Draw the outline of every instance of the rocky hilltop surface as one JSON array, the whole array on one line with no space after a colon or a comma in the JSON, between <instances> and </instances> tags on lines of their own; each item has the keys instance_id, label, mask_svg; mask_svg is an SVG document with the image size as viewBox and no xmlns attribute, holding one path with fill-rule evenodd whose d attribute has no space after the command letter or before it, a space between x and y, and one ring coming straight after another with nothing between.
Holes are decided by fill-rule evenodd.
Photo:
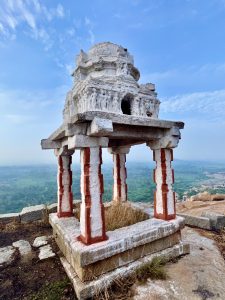
<instances>
[{"instance_id":1,"label":"rocky hilltop surface","mask_svg":"<svg viewBox=\"0 0 225 300\"><path fill-rule=\"evenodd\" d=\"M177 204L177 213L183 215L187 226L182 231L182 240L190 244L191 248L190 254L185 256L178 260L167 263L165 267L168 276L166 280L149 279L143 285L137 282L130 284L128 289L116 290L119 295L111 294L100 299L189 299L225 299L225 289L224 285L225 279L225 244L224 217L225 200L219 201L206 200L200 201L198 196L195 201L187 201ZM28 208L23 210L22 218L13 216L6 222L6 215L0 223L0 299L76 299L72 286L69 281L60 262L61 254L52 236L52 230L48 222L48 213L56 210L56 204L46 209L39 212L38 207ZM147 210L152 209L150 204L142 203L134 204L143 207ZM215 221L222 227L215 231Z\"/></svg>"}]
</instances>

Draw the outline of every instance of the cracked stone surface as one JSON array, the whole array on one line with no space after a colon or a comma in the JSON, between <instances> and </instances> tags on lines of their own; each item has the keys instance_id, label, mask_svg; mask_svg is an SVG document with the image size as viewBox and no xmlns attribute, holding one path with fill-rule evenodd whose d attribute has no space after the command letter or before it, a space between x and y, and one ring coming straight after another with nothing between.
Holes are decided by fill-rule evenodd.
<instances>
[{"instance_id":1,"label":"cracked stone surface","mask_svg":"<svg viewBox=\"0 0 225 300\"><path fill-rule=\"evenodd\" d=\"M48 258L56 256L55 255L55 254L52 250L51 246L50 245L46 245L41 247L40 246L40 251L38 256L40 260L43 260Z\"/></svg>"},{"instance_id":2,"label":"cracked stone surface","mask_svg":"<svg viewBox=\"0 0 225 300\"><path fill-rule=\"evenodd\" d=\"M135 300L152 299L164 300L165 299L184 300L225 299L225 263L217 247L212 240L202 236L193 229L189 228L185 228L183 231L183 240L191 245L191 250L190 254L180 259L177 263L169 264L167 267L169 277L167 281L155 280L149 280L145 285L137 285L135 289L136 293Z\"/></svg>"},{"instance_id":3,"label":"cracked stone surface","mask_svg":"<svg viewBox=\"0 0 225 300\"><path fill-rule=\"evenodd\" d=\"M49 237L45 236L40 236L36 238L35 239L33 243L33 247L39 248L40 247L48 244L48 241Z\"/></svg>"}]
</instances>

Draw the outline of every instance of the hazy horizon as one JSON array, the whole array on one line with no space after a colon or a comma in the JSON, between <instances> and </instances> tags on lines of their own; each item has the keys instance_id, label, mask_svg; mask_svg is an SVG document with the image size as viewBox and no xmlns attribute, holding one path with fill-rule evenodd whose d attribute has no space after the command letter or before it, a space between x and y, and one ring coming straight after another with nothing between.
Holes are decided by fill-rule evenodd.
<instances>
[{"instance_id":1,"label":"hazy horizon","mask_svg":"<svg viewBox=\"0 0 225 300\"><path fill-rule=\"evenodd\" d=\"M224 136L225 128L225 30L225 5L223 0L193 1L195 0L173 1L116 0L106 3L102 0L88 1L43 1L39 0L15 1L1 0L0 5L0 133L1 138L0 165L21 165L55 163L56 159L52 151L41 151L40 140L46 138L62 124L62 112L67 91L72 87L72 79L70 75L75 66L75 57L81 49L87 50L97 42L110 41L123 46L133 55L135 64L141 74L140 83L151 82L156 84L156 90L161 103L159 117L163 119L184 121L185 127L181 132L182 138L173 156L182 160L225 160L225 140ZM152 154L145 146L133 147L127 159L137 161L142 160L147 161L152 160ZM104 153L105 161L111 160Z\"/></svg>"}]
</instances>

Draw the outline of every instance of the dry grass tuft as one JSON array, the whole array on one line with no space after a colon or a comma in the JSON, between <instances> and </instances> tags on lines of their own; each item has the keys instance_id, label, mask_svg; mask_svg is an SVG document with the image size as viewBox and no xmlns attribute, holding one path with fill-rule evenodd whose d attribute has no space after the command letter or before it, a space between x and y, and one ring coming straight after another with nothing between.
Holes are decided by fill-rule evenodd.
<instances>
[{"instance_id":1,"label":"dry grass tuft","mask_svg":"<svg viewBox=\"0 0 225 300\"><path fill-rule=\"evenodd\" d=\"M166 280L168 276L167 277L167 273L164 267L166 263L166 262L165 258L157 256L150 261L152 262L147 263L142 266L136 271L136 275L137 279L140 283L144 283L146 282L148 278L153 279L157 279Z\"/></svg>"},{"instance_id":2,"label":"dry grass tuft","mask_svg":"<svg viewBox=\"0 0 225 300\"><path fill-rule=\"evenodd\" d=\"M119 300L124 300L133 299L134 293L132 287L135 281L135 277L131 276L123 278L119 276L114 281L112 285L101 288L101 290L97 290L93 299L96 300L110 300L114 299Z\"/></svg>"},{"instance_id":3,"label":"dry grass tuft","mask_svg":"<svg viewBox=\"0 0 225 300\"><path fill-rule=\"evenodd\" d=\"M129 226L136 223L149 219L149 218L148 214L147 214L141 210L133 208L129 203L130 202L124 203L112 202L112 205L108 206L105 207L105 221L106 231L111 231L124 227ZM76 208L75 211L75 216L79 221L80 219L80 208Z\"/></svg>"},{"instance_id":4,"label":"dry grass tuft","mask_svg":"<svg viewBox=\"0 0 225 300\"><path fill-rule=\"evenodd\" d=\"M129 204L130 203L116 203L114 204L113 204L105 210L106 231L111 231L137 223L148 219L149 217L147 214L140 210L132 208Z\"/></svg>"}]
</instances>

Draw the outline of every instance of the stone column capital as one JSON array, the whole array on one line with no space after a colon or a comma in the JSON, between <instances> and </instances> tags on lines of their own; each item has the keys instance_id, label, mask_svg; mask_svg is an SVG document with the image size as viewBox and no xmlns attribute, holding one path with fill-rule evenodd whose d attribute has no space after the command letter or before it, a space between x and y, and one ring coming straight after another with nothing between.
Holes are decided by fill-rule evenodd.
<instances>
[{"instance_id":1,"label":"stone column capital","mask_svg":"<svg viewBox=\"0 0 225 300\"><path fill-rule=\"evenodd\" d=\"M146 143L151 149L151 150L168 149L172 149L177 147L180 139L181 139L180 129L178 127L174 126L167 130L166 129L165 135L162 137L156 140L153 140Z\"/></svg>"},{"instance_id":2,"label":"stone column capital","mask_svg":"<svg viewBox=\"0 0 225 300\"><path fill-rule=\"evenodd\" d=\"M71 150L67 148L69 147L66 146L63 146L63 147L56 149L54 149L54 153L56 157L63 156L70 156L74 154L75 150Z\"/></svg>"},{"instance_id":3,"label":"stone column capital","mask_svg":"<svg viewBox=\"0 0 225 300\"><path fill-rule=\"evenodd\" d=\"M114 147L108 148L108 152L111 154L128 154L130 150L131 147L130 146L126 146L122 147L124 146L120 146L118 147Z\"/></svg>"}]
</instances>

